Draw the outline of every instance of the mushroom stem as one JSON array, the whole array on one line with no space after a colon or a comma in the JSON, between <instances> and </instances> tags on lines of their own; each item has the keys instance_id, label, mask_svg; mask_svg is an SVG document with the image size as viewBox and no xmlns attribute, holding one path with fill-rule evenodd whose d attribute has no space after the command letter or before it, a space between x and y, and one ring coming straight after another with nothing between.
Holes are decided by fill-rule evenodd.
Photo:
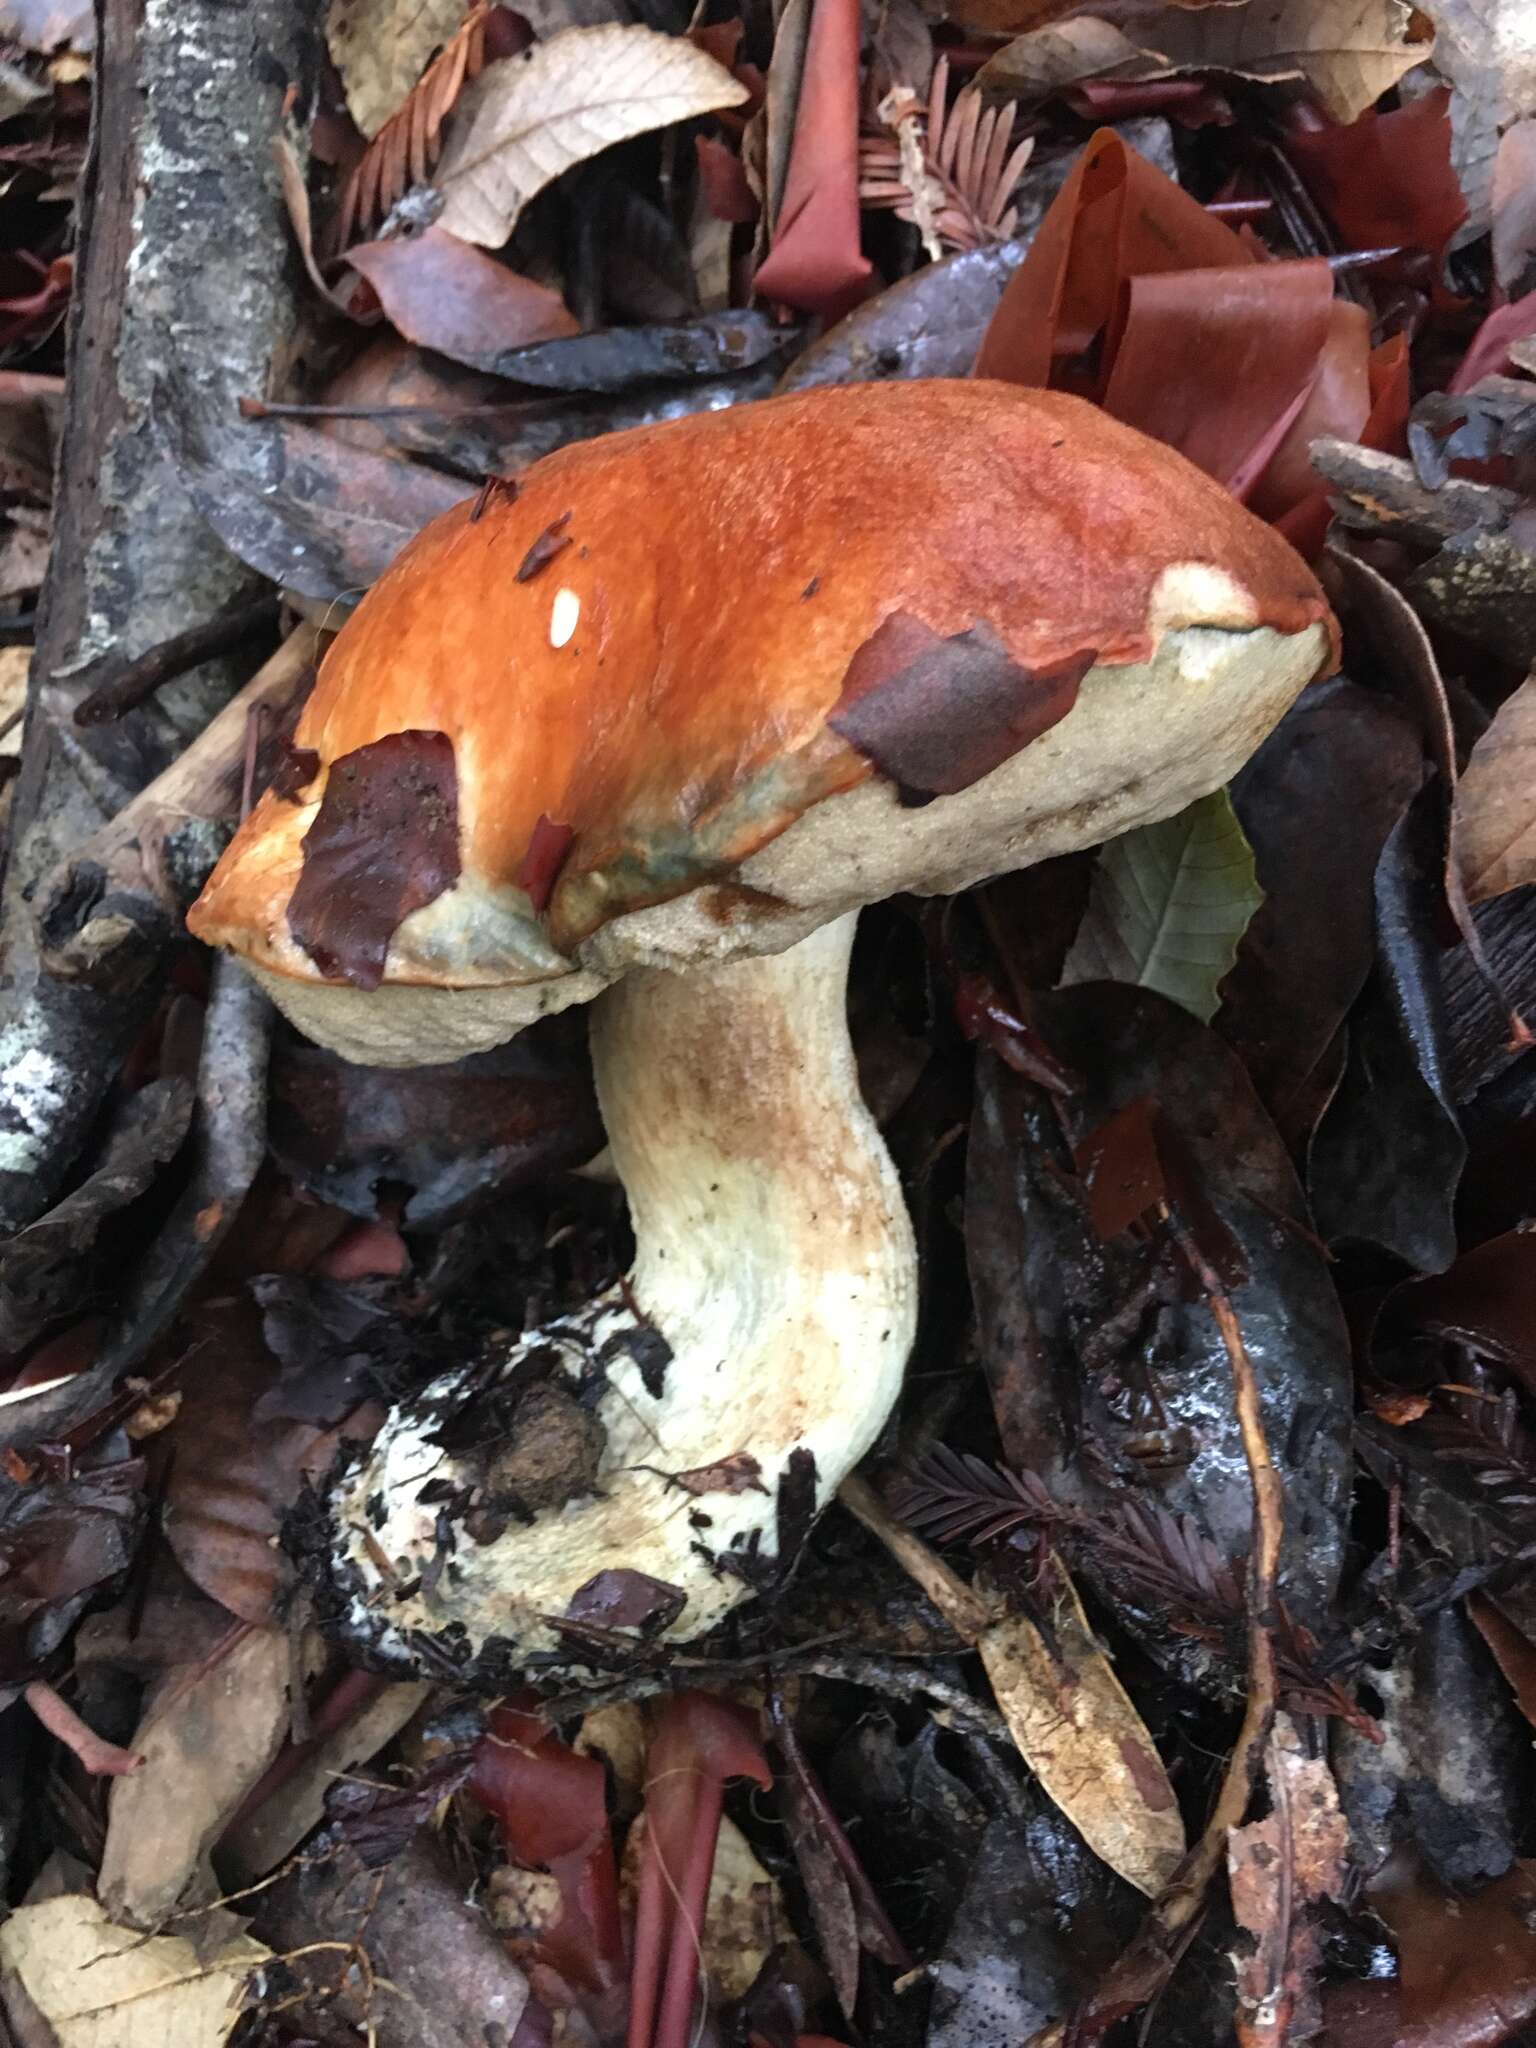
<instances>
[{"instance_id":1,"label":"mushroom stem","mask_svg":"<svg viewBox=\"0 0 1536 2048\"><path fill-rule=\"evenodd\" d=\"M684 975L637 970L602 995L593 1012L593 1062L615 1165L629 1197L638 1251L628 1283L525 1339L495 1365L451 1372L388 1422L369 1457L341 1480L333 1504L352 1627L379 1655L412 1657L412 1637L424 1633L467 1674L497 1680L534 1652L572 1649L581 1627L689 1640L788 1569L805 1526L872 1442L895 1398L916 1320L916 1254L894 1167L860 1095L846 1021L846 978L855 918L846 916L784 953ZM513 1396L535 1382L553 1385L601 1425L594 1466L562 1485L519 1441Z\"/></svg>"}]
</instances>

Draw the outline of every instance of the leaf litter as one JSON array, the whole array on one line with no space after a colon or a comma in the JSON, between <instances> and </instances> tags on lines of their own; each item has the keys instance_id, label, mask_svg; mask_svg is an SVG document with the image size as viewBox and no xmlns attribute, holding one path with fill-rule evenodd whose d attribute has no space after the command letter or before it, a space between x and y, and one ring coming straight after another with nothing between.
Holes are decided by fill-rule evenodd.
<instances>
[{"instance_id":1,"label":"leaf litter","mask_svg":"<svg viewBox=\"0 0 1536 2048\"><path fill-rule=\"evenodd\" d=\"M401 1683L354 1668L316 1625L303 1569L325 1469L405 1390L599 1292L628 1252L582 1039L563 1022L443 1069L354 1069L275 1027L264 1160L223 1240L165 1277L166 1231L196 1191L213 1097L192 1087L210 985L185 948L56 1204L0 1249L7 1448L0 1486L10 1739L53 1765L0 1802L8 1901L0 1995L18 2039L39 2012L61 2042L374 2040L387 2043L888 2041L898 2048L1064 2040L1517 2042L1536 2009L1530 1914L1536 1435L1530 800L1526 722L1536 648L1530 37L1475 6L963 2L938 32L916 8L865 21L847 0L683 13L572 0L531 8L334 0L319 95L289 105L279 164L324 343L227 418L203 403L195 334L155 395L153 428L212 528L276 598L329 624L434 514L578 440L819 383L981 373L1077 393L1173 445L1321 564L1344 625L1342 672L1312 686L1234 783L1179 818L931 909L903 902L866 916L854 978L855 1038L923 1240L924 1320L899 1416L860 1479L811 1531L791 1594L677 1660L646 1637L676 1589L604 1559L568 1615L600 1673L488 1704L438 1664ZM0 328L0 627L24 657L47 541L91 38L78 9L12 9ZM400 921L457 876L453 737L433 730L331 782L253 734L248 779L318 804L302 933L365 987ZM843 711L848 737L920 804L966 784L1070 708L1079 675L1020 676L973 630L949 642L895 619ZM750 1440L662 1479L697 1525L765 1484ZM115 1388L92 1379L151 1278L170 1320ZM534 1386L526 1414L581 1461L583 1417ZM351 812L384 818L423 858L371 862ZM574 514L523 566L554 577L581 540ZM911 706L939 691L952 715L927 752ZM506 1457L549 1466L527 1429Z\"/></svg>"}]
</instances>

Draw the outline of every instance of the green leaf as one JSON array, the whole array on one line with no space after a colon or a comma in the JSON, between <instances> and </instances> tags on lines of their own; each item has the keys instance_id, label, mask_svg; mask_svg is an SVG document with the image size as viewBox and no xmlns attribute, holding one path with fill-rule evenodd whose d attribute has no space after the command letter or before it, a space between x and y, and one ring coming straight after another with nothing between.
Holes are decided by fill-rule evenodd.
<instances>
[{"instance_id":1,"label":"green leaf","mask_svg":"<svg viewBox=\"0 0 1536 2048\"><path fill-rule=\"evenodd\" d=\"M1176 816L1131 831L1105 844L1095 863L1087 911L1062 973L1063 984L1106 978L1155 988L1206 1022L1218 1009L1218 986L1234 962L1241 936L1265 897L1257 881L1253 854L1224 788L1196 801Z\"/></svg>"}]
</instances>

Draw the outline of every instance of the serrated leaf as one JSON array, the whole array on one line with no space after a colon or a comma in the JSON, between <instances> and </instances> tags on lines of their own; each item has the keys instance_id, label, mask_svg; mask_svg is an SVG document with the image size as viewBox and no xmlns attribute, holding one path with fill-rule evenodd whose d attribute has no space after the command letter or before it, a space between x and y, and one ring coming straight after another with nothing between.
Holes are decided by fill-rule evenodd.
<instances>
[{"instance_id":1,"label":"serrated leaf","mask_svg":"<svg viewBox=\"0 0 1536 2048\"><path fill-rule=\"evenodd\" d=\"M410 93L434 52L456 34L465 16L465 0L331 0L326 23L327 45L343 84L348 107L363 135L374 136Z\"/></svg>"},{"instance_id":2,"label":"serrated leaf","mask_svg":"<svg viewBox=\"0 0 1536 2048\"><path fill-rule=\"evenodd\" d=\"M567 30L490 69L474 91L472 113L468 94L435 181L446 201L437 225L468 241L495 248L506 242L526 204L543 188L573 166L630 137L742 102L747 92L723 66L682 38L667 36L640 25L606 24Z\"/></svg>"},{"instance_id":3,"label":"serrated leaf","mask_svg":"<svg viewBox=\"0 0 1536 2048\"><path fill-rule=\"evenodd\" d=\"M1226 791L1218 789L1169 819L1137 828L1107 843L1097 856L1085 918L1063 969L1063 985L1102 978L1152 987L1208 1023L1218 1006L1217 987L1232 965L1244 930L1265 898L1256 878L1254 857Z\"/></svg>"}]
</instances>

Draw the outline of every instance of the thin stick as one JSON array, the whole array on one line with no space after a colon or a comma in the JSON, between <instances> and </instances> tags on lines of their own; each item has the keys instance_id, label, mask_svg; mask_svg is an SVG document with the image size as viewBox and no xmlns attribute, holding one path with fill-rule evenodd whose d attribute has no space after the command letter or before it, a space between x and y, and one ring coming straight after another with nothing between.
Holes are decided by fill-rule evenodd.
<instances>
[{"instance_id":1,"label":"thin stick","mask_svg":"<svg viewBox=\"0 0 1536 2048\"><path fill-rule=\"evenodd\" d=\"M1171 1219L1171 1233L1203 1290L1228 1357L1237 1415L1253 1496L1252 1538L1248 1569L1248 1693L1243 1721L1206 1827L1144 1919L1136 1935L1091 1996L1071 2014L1034 2035L1027 2048L1063 2048L1093 2039L1162 1992L1202 1911L1209 1886L1225 1862L1228 1833L1243 1822L1273 1725L1276 1703L1276 1663L1273 1636L1283 1519L1283 1489L1265 1438L1257 1379L1230 1299L1191 1234L1176 1217Z\"/></svg>"},{"instance_id":2,"label":"thin stick","mask_svg":"<svg viewBox=\"0 0 1536 2048\"><path fill-rule=\"evenodd\" d=\"M838 1499L889 1551L963 1640L974 1647L993 1619L983 1601L920 1538L888 1512L870 1483L855 1472L844 1479L838 1490Z\"/></svg>"},{"instance_id":3,"label":"thin stick","mask_svg":"<svg viewBox=\"0 0 1536 2048\"><path fill-rule=\"evenodd\" d=\"M272 592L231 607L199 625L171 637L126 662L112 658L102 665L101 678L73 713L76 726L91 726L114 721L143 703L162 686L204 662L232 651L253 635L277 626L279 599Z\"/></svg>"}]
</instances>

